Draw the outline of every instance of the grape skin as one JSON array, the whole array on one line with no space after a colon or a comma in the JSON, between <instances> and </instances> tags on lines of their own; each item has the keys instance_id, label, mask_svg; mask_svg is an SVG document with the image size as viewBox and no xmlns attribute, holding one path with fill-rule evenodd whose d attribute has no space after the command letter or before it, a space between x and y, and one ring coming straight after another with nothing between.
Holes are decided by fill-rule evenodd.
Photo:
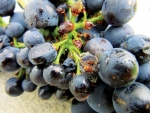
<instances>
[{"instance_id":1,"label":"grape skin","mask_svg":"<svg viewBox=\"0 0 150 113\"><path fill-rule=\"evenodd\" d=\"M29 30L28 30L24 33L23 38L23 42L27 48L28 46L29 50L31 48L34 46L36 46L38 44L45 43L45 41L44 36L37 30L39 29L31 29Z\"/></svg>"},{"instance_id":2,"label":"grape skin","mask_svg":"<svg viewBox=\"0 0 150 113\"><path fill-rule=\"evenodd\" d=\"M135 82L128 87L115 89L114 93L113 94L113 104L115 109L117 113L149 113L150 111L150 97L149 99L150 95L150 90L144 85L138 82Z\"/></svg>"},{"instance_id":3,"label":"grape skin","mask_svg":"<svg viewBox=\"0 0 150 113\"><path fill-rule=\"evenodd\" d=\"M30 76L31 81L35 84L39 86L43 86L47 85L47 84L43 77L43 68L38 66L34 66L31 71L29 76Z\"/></svg>"},{"instance_id":4,"label":"grape skin","mask_svg":"<svg viewBox=\"0 0 150 113\"><path fill-rule=\"evenodd\" d=\"M99 61L98 66L99 70L98 72L101 79L107 84L115 88L122 87L126 87L135 82L136 78L138 77L139 69L139 65L135 57L132 53L129 52L124 49L119 48L115 48L109 51L104 52L99 59Z\"/></svg>"},{"instance_id":5,"label":"grape skin","mask_svg":"<svg viewBox=\"0 0 150 113\"><path fill-rule=\"evenodd\" d=\"M4 71L5 72L12 72L17 71L20 67L18 64L16 60L16 53L20 50L18 48L12 47L10 46L9 48L9 46L4 48L0 51L0 70Z\"/></svg>"},{"instance_id":6,"label":"grape skin","mask_svg":"<svg viewBox=\"0 0 150 113\"><path fill-rule=\"evenodd\" d=\"M136 12L137 2L136 0L105 0L102 7L102 13L104 18L106 22L114 26L120 26L126 23L131 19L132 19Z\"/></svg>"},{"instance_id":7,"label":"grape skin","mask_svg":"<svg viewBox=\"0 0 150 113\"><path fill-rule=\"evenodd\" d=\"M9 16L13 14L15 8L16 2L16 0L1 0L0 3L0 16Z\"/></svg>"},{"instance_id":8,"label":"grape skin","mask_svg":"<svg viewBox=\"0 0 150 113\"><path fill-rule=\"evenodd\" d=\"M5 90L7 94L13 97L15 97L21 95L24 91L21 86L22 81L16 78L17 77L14 77L10 78L6 81L5 86Z\"/></svg>"},{"instance_id":9,"label":"grape skin","mask_svg":"<svg viewBox=\"0 0 150 113\"><path fill-rule=\"evenodd\" d=\"M30 28L44 28L50 26L54 26L58 25L58 18L59 18L55 10L55 6L50 2L47 0L33 0L29 2L26 6L24 10L24 15L25 21Z\"/></svg>"},{"instance_id":10,"label":"grape skin","mask_svg":"<svg viewBox=\"0 0 150 113\"><path fill-rule=\"evenodd\" d=\"M108 40L112 45L114 48L119 48L121 43L124 41L127 36L134 34L134 31L130 25L126 24L123 25L118 27L114 26L110 26L104 33L104 38Z\"/></svg>"}]
</instances>

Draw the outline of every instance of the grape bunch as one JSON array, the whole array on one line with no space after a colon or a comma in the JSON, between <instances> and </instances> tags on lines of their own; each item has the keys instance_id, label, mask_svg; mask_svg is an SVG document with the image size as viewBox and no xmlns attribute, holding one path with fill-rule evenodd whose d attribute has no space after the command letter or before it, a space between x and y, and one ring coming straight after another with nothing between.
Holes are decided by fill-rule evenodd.
<instances>
[{"instance_id":1,"label":"grape bunch","mask_svg":"<svg viewBox=\"0 0 150 113\"><path fill-rule=\"evenodd\" d=\"M31 92L37 89L39 98L46 100L50 98L55 93L56 98L62 102L72 99L71 108L71 113L142 113L150 113L150 38L142 34L135 34L133 28L127 23L133 18L136 13L137 5L137 0L56 0L31 0L26 4L22 0L14 1L16 0L1 0L0 3L0 15L0 70L6 72L16 72L16 75L8 79L5 85L5 90L7 94L14 97L19 96L25 92ZM23 11L14 12L16 2L22 7ZM2 19L6 16L10 16L9 24L6 24Z\"/></svg>"}]
</instances>

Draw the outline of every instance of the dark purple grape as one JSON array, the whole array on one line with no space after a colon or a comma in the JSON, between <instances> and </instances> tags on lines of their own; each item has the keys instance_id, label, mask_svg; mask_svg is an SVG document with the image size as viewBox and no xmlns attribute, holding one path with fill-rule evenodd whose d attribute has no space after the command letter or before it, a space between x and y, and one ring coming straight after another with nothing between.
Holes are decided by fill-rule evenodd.
<instances>
[{"instance_id":1,"label":"dark purple grape","mask_svg":"<svg viewBox=\"0 0 150 113\"><path fill-rule=\"evenodd\" d=\"M44 28L50 26L54 26L58 25L58 18L59 18L55 10L55 6L50 2L47 0L31 0L26 6L24 10L24 15L25 21L30 28L35 28L33 27L40 28Z\"/></svg>"},{"instance_id":2,"label":"dark purple grape","mask_svg":"<svg viewBox=\"0 0 150 113\"><path fill-rule=\"evenodd\" d=\"M73 99L71 105L71 113L98 113L95 111L88 105L87 101L82 101L82 102L75 99Z\"/></svg>"},{"instance_id":3,"label":"dark purple grape","mask_svg":"<svg viewBox=\"0 0 150 113\"><path fill-rule=\"evenodd\" d=\"M1 0L0 3L0 16L8 16L13 14L15 8L16 2L16 0Z\"/></svg>"},{"instance_id":4,"label":"dark purple grape","mask_svg":"<svg viewBox=\"0 0 150 113\"><path fill-rule=\"evenodd\" d=\"M126 23L133 18L136 12L137 4L137 0L105 0L102 7L102 13L104 18L107 23L112 25L115 26L120 26Z\"/></svg>"},{"instance_id":5,"label":"dark purple grape","mask_svg":"<svg viewBox=\"0 0 150 113\"><path fill-rule=\"evenodd\" d=\"M50 62L54 61L57 56L57 52L55 48L53 47L51 43L47 42L46 43L40 44L39 44L31 48L28 55L29 59L31 63L36 65L37 64L52 63Z\"/></svg>"},{"instance_id":6,"label":"dark purple grape","mask_svg":"<svg viewBox=\"0 0 150 113\"><path fill-rule=\"evenodd\" d=\"M120 47L129 51L133 54L135 55L137 60L140 65L149 61L150 61L150 55L149 48L150 42L150 38L146 36L138 34L136 34L128 36L120 46Z\"/></svg>"},{"instance_id":7,"label":"dark purple grape","mask_svg":"<svg viewBox=\"0 0 150 113\"><path fill-rule=\"evenodd\" d=\"M98 72L97 64L98 62L98 58L90 53L88 52L86 53L82 53L81 56L81 61L80 65L82 66L80 66L81 70L80 68L82 74L83 73L91 74L95 72Z\"/></svg>"},{"instance_id":8,"label":"dark purple grape","mask_svg":"<svg viewBox=\"0 0 150 113\"><path fill-rule=\"evenodd\" d=\"M68 101L69 99L73 97L73 96L70 91L71 90L65 89L57 89L56 93L55 94L56 97L59 101L64 102Z\"/></svg>"},{"instance_id":9,"label":"dark purple grape","mask_svg":"<svg viewBox=\"0 0 150 113\"><path fill-rule=\"evenodd\" d=\"M114 89L111 87L102 82L97 85L99 86L95 86L97 87L92 90L95 90L91 92L87 100L88 103L91 108L97 112L102 113L110 113L114 111L113 105L112 102L112 97Z\"/></svg>"},{"instance_id":10,"label":"dark purple grape","mask_svg":"<svg viewBox=\"0 0 150 113\"><path fill-rule=\"evenodd\" d=\"M110 42L107 40L103 38L95 37L97 38L94 38L88 41L87 43L84 47L84 52L89 52L94 55L98 57L99 58L104 52L108 50L112 50L113 48Z\"/></svg>"},{"instance_id":11,"label":"dark purple grape","mask_svg":"<svg viewBox=\"0 0 150 113\"><path fill-rule=\"evenodd\" d=\"M16 57L16 53L20 50L17 48L13 47L9 46L11 47L6 47L1 50L0 53L0 70L4 71L9 72L17 71L20 67L17 62Z\"/></svg>"},{"instance_id":12,"label":"dark purple grape","mask_svg":"<svg viewBox=\"0 0 150 113\"><path fill-rule=\"evenodd\" d=\"M73 76L73 73L66 73L64 77L58 81L57 86L58 88L63 89L69 89L69 82Z\"/></svg>"},{"instance_id":13,"label":"dark purple grape","mask_svg":"<svg viewBox=\"0 0 150 113\"><path fill-rule=\"evenodd\" d=\"M54 86L60 86L60 82L64 77L65 79L66 74L64 69L62 65L58 64L50 64L49 66L45 68L43 72L43 76L46 82L51 85ZM69 81L68 82L69 84Z\"/></svg>"},{"instance_id":14,"label":"dark purple grape","mask_svg":"<svg viewBox=\"0 0 150 113\"><path fill-rule=\"evenodd\" d=\"M22 87L24 91L28 92L32 92L36 90L37 87L38 86L34 84L30 79L31 78L27 78L23 80L22 83Z\"/></svg>"},{"instance_id":15,"label":"dark purple grape","mask_svg":"<svg viewBox=\"0 0 150 113\"><path fill-rule=\"evenodd\" d=\"M69 83L69 87L70 91L78 101L84 101L88 98L91 91L91 86L90 81L86 75L78 74L80 75L77 75L73 76Z\"/></svg>"},{"instance_id":16,"label":"dark purple grape","mask_svg":"<svg viewBox=\"0 0 150 113\"><path fill-rule=\"evenodd\" d=\"M38 30L39 29L29 29L31 30L27 30L24 34L23 37L23 41L26 47L31 48L36 45L40 44L45 43L45 40L43 36Z\"/></svg>"},{"instance_id":17,"label":"dark purple grape","mask_svg":"<svg viewBox=\"0 0 150 113\"><path fill-rule=\"evenodd\" d=\"M24 11L17 11L15 12L14 12L10 19L10 22L16 22L21 24L24 28L25 30L27 26L26 25L23 14Z\"/></svg>"},{"instance_id":18,"label":"dark purple grape","mask_svg":"<svg viewBox=\"0 0 150 113\"><path fill-rule=\"evenodd\" d=\"M81 73L83 73L89 78L90 82L95 84L96 83L97 83L100 77L99 78L98 71L98 66L97 68L98 58L97 57L88 52L84 53L81 54L80 69Z\"/></svg>"},{"instance_id":19,"label":"dark purple grape","mask_svg":"<svg viewBox=\"0 0 150 113\"><path fill-rule=\"evenodd\" d=\"M48 0L51 2L55 5L57 6L66 2L66 0Z\"/></svg>"},{"instance_id":20,"label":"dark purple grape","mask_svg":"<svg viewBox=\"0 0 150 113\"><path fill-rule=\"evenodd\" d=\"M113 104L114 108L117 113L150 113L150 90L144 85L140 83L136 82L135 82L129 86L128 87L115 89L114 93L113 94Z\"/></svg>"},{"instance_id":21,"label":"dark purple grape","mask_svg":"<svg viewBox=\"0 0 150 113\"><path fill-rule=\"evenodd\" d=\"M5 28L1 27L0 28L0 36L3 35L5 35Z\"/></svg>"},{"instance_id":22,"label":"dark purple grape","mask_svg":"<svg viewBox=\"0 0 150 113\"><path fill-rule=\"evenodd\" d=\"M145 85L149 82L150 82L150 69L149 71L150 67L150 62L143 64L140 66L139 67L139 71L138 78L135 80Z\"/></svg>"},{"instance_id":23,"label":"dark purple grape","mask_svg":"<svg viewBox=\"0 0 150 113\"><path fill-rule=\"evenodd\" d=\"M93 1L89 0L85 0L85 3L88 9L90 9L92 11L96 12L101 10L102 8L102 7L104 0L91 0Z\"/></svg>"},{"instance_id":24,"label":"dark purple grape","mask_svg":"<svg viewBox=\"0 0 150 113\"><path fill-rule=\"evenodd\" d=\"M21 50L17 52L16 56L17 62L20 66L25 68L29 68L33 66L29 60L28 56L29 50L27 47L26 48L20 49Z\"/></svg>"},{"instance_id":25,"label":"dark purple grape","mask_svg":"<svg viewBox=\"0 0 150 113\"><path fill-rule=\"evenodd\" d=\"M72 58L68 58L63 62L62 66L64 67L65 71L65 72L69 73L67 72L71 72L75 71L76 67L76 65L73 59Z\"/></svg>"},{"instance_id":26,"label":"dark purple grape","mask_svg":"<svg viewBox=\"0 0 150 113\"><path fill-rule=\"evenodd\" d=\"M49 85L45 85L47 86L41 86L38 90L38 95L41 99L46 100L50 98L54 92L55 90L53 89L55 88Z\"/></svg>"},{"instance_id":27,"label":"dark purple grape","mask_svg":"<svg viewBox=\"0 0 150 113\"><path fill-rule=\"evenodd\" d=\"M5 90L7 94L13 97L15 97L21 95L24 91L21 86L22 81L16 78L17 77L14 77L10 78L6 81L5 86Z\"/></svg>"},{"instance_id":28,"label":"dark purple grape","mask_svg":"<svg viewBox=\"0 0 150 113\"><path fill-rule=\"evenodd\" d=\"M33 83L39 86L43 86L47 85L47 84L43 77L43 68L39 66L34 66L31 71L30 74L30 78Z\"/></svg>"},{"instance_id":29,"label":"dark purple grape","mask_svg":"<svg viewBox=\"0 0 150 113\"><path fill-rule=\"evenodd\" d=\"M99 72L98 72L101 79L107 84L111 86L116 88L120 87L124 87L128 86L135 81L138 76L139 68L138 62L133 54L129 52L124 49L119 48L115 48L109 51L105 51L101 56L99 59L99 65L98 63Z\"/></svg>"},{"instance_id":30,"label":"dark purple grape","mask_svg":"<svg viewBox=\"0 0 150 113\"><path fill-rule=\"evenodd\" d=\"M145 86L147 86L150 90L150 81L146 83L145 82Z\"/></svg>"},{"instance_id":31,"label":"dark purple grape","mask_svg":"<svg viewBox=\"0 0 150 113\"><path fill-rule=\"evenodd\" d=\"M130 35L134 34L134 32L130 25L126 24L124 24L124 25L116 27L117 26L111 26L106 30L104 34L104 38L108 40L113 46L115 48L119 48L120 46L120 45L127 36Z\"/></svg>"},{"instance_id":32,"label":"dark purple grape","mask_svg":"<svg viewBox=\"0 0 150 113\"><path fill-rule=\"evenodd\" d=\"M5 30L5 34L10 37L13 38L15 37L18 38L24 34L24 28L20 23L16 22L10 22L7 26Z\"/></svg>"},{"instance_id":33,"label":"dark purple grape","mask_svg":"<svg viewBox=\"0 0 150 113\"><path fill-rule=\"evenodd\" d=\"M6 35L1 35L0 38L0 49L4 48L5 47L10 46L10 42L9 44L10 40L9 37Z\"/></svg>"}]
</instances>

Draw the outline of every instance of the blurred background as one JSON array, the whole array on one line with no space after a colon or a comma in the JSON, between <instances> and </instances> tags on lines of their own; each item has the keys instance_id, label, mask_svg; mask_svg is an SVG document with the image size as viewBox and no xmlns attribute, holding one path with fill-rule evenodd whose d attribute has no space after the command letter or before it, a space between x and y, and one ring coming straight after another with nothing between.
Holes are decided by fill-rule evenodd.
<instances>
[{"instance_id":1,"label":"blurred background","mask_svg":"<svg viewBox=\"0 0 150 113\"><path fill-rule=\"evenodd\" d=\"M67 102L61 102L56 99L54 95L48 100L41 100L38 96L37 90L31 93L24 92L21 96L17 97L11 97L6 94L4 88L5 83L10 77L14 76L14 73L5 73L1 72L0 75L0 113L70 113L70 106L71 100ZM137 12L135 16L128 24L130 24L135 32L136 34L140 34L145 35L150 37L150 0L137 0L138 2ZM22 10L17 4L16 7L15 11ZM5 17L5 21L8 22L8 17Z\"/></svg>"}]
</instances>

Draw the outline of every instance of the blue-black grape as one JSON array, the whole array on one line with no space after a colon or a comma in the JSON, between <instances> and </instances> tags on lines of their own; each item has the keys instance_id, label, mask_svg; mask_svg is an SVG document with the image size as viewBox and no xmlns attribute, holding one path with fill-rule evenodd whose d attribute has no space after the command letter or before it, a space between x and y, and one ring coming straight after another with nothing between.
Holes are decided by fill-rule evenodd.
<instances>
[{"instance_id":1,"label":"blue-black grape","mask_svg":"<svg viewBox=\"0 0 150 113\"><path fill-rule=\"evenodd\" d=\"M3 35L5 35L5 28L4 27L0 27L0 36Z\"/></svg>"},{"instance_id":2,"label":"blue-black grape","mask_svg":"<svg viewBox=\"0 0 150 113\"><path fill-rule=\"evenodd\" d=\"M139 69L139 65L135 57L132 53L129 52L124 49L119 48L115 48L109 51L105 51L101 56L99 59L99 65L98 63L99 72L98 72L101 79L107 84L111 86L116 88L121 87L126 87L130 85L131 83L135 82L136 78L138 77Z\"/></svg>"},{"instance_id":3,"label":"blue-black grape","mask_svg":"<svg viewBox=\"0 0 150 113\"><path fill-rule=\"evenodd\" d=\"M21 50L17 52L16 56L17 62L20 66L25 68L29 68L33 66L29 60L28 56L29 50L27 47L25 48L19 49Z\"/></svg>"},{"instance_id":4,"label":"blue-black grape","mask_svg":"<svg viewBox=\"0 0 150 113\"><path fill-rule=\"evenodd\" d=\"M8 79L5 84L5 90L8 95L15 97L21 95L24 91L21 86L22 81L16 78L16 77L12 77Z\"/></svg>"},{"instance_id":5,"label":"blue-black grape","mask_svg":"<svg viewBox=\"0 0 150 113\"><path fill-rule=\"evenodd\" d=\"M68 72L66 73L71 72L75 71L76 67L76 65L73 59L71 58L67 58L62 64L62 65L64 68L65 72Z\"/></svg>"},{"instance_id":6,"label":"blue-black grape","mask_svg":"<svg viewBox=\"0 0 150 113\"><path fill-rule=\"evenodd\" d=\"M69 87L69 81L72 77L72 74L67 74L64 69L62 65L58 64L50 64L50 65L45 68L44 67L43 76L44 78L47 83L53 86L56 86L63 89L68 89Z\"/></svg>"},{"instance_id":7,"label":"blue-black grape","mask_svg":"<svg viewBox=\"0 0 150 113\"><path fill-rule=\"evenodd\" d=\"M20 50L18 48L12 47L10 46L9 48L9 46L4 48L0 51L0 70L4 71L9 72L17 71L20 67L17 62L16 57L16 53Z\"/></svg>"},{"instance_id":8,"label":"blue-black grape","mask_svg":"<svg viewBox=\"0 0 150 113\"><path fill-rule=\"evenodd\" d=\"M114 89L115 88L113 88L109 86L103 82L102 82L98 84L93 90L90 94L87 100L88 103L91 108L97 112L102 113L110 113L114 111L114 109L112 101L112 97Z\"/></svg>"},{"instance_id":9,"label":"blue-black grape","mask_svg":"<svg viewBox=\"0 0 150 113\"><path fill-rule=\"evenodd\" d=\"M99 11L103 8L102 7L104 0L91 0L93 1L89 0L85 0L86 7L92 11L95 12Z\"/></svg>"},{"instance_id":10,"label":"blue-black grape","mask_svg":"<svg viewBox=\"0 0 150 113\"><path fill-rule=\"evenodd\" d=\"M97 83L100 77L99 78L98 71L98 67L97 66L98 62L98 58L95 56L88 52L84 53L84 51L81 55L80 68L81 73L83 73L87 76L88 76L89 79L91 83Z\"/></svg>"},{"instance_id":11,"label":"blue-black grape","mask_svg":"<svg viewBox=\"0 0 150 113\"><path fill-rule=\"evenodd\" d=\"M0 35L0 49L4 48L5 47L10 46L10 42L9 44L10 40L9 37L6 35Z\"/></svg>"},{"instance_id":12,"label":"blue-black grape","mask_svg":"<svg viewBox=\"0 0 150 113\"><path fill-rule=\"evenodd\" d=\"M24 10L24 15L25 21L29 27L30 28L44 28L50 26L54 26L58 25L58 17L59 19L58 15L55 10L55 7L50 1L46 0L31 0L26 6Z\"/></svg>"},{"instance_id":13,"label":"blue-black grape","mask_svg":"<svg viewBox=\"0 0 150 113\"><path fill-rule=\"evenodd\" d=\"M139 66L139 71L138 78L135 80L145 85L149 82L150 82L150 62L146 62L148 63L145 63Z\"/></svg>"},{"instance_id":14,"label":"blue-black grape","mask_svg":"<svg viewBox=\"0 0 150 113\"><path fill-rule=\"evenodd\" d=\"M59 101L64 102L68 101L69 99L73 97L73 96L70 91L69 89L57 89L56 93L55 94L56 97Z\"/></svg>"},{"instance_id":15,"label":"blue-black grape","mask_svg":"<svg viewBox=\"0 0 150 113\"><path fill-rule=\"evenodd\" d=\"M150 61L149 44L150 46L150 38L144 35L138 34L133 34L135 35L130 35L124 40L120 46L120 47L129 51L133 54L135 55L137 60L140 65L149 61Z\"/></svg>"},{"instance_id":16,"label":"blue-black grape","mask_svg":"<svg viewBox=\"0 0 150 113\"><path fill-rule=\"evenodd\" d=\"M31 48L36 45L38 44L45 43L45 40L43 36L38 30L39 29L31 29L29 30L28 30L24 33L23 38L23 43L24 43L26 47Z\"/></svg>"},{"instance_id":17,"label":"blue-black grape","mask_svg":"<svg viewBox=\"0 0 150 113\"><path fill-rule=\"evenodd\" d=\"M150 90L150 81L144 84L144 85L148 87Z\"/></svg>"},{"instance_id":18,"label":"blue-black grape","mask_svg":"<svg viewBox=\"0 0 150 113\"><path fill-rule=\"evenodd\" d=\"M10 22L7 26L5 30L5 34L10 37L13 38L15 37L18 38L24 34L24 28L20 23L16 22Z\"/></svg>"},{"instance_id":19,"label":"blue-black grape","mask_svg":"<svg viewBox=\"0 0 150 113\"><path fill-rule=\"evenodd\" d=\"M117 113L150 113L150 90L144 85L138 82L135 82L129 86L128 87L115 89L114 93L113 94L113 104L114 108Z\"/></svg>"},{"instance_id":20,"label":"blue-black grape","mask_svg":"<svg viewBox=\"0 0 150 113\"><path fill-rule=\"evenodd\" d=\"M25 29L27 29L27 26L24 19L23 12L25 11L18 11L14 12L9 21L11 23L12 22L16 22L21 24L24 28Z\"/></svg>"},{"instance_id":21,"label":"blue-black grape","mask_svg":"<svg viewBox=\"0 0 150 113\"><path fill-rule=\"evenodd\" d=\"M38 95L41 99L46 100L50 98L54 92L55 91L53 86L47 85L45 86L41 86L38 90Z\"/></svg>"},{"instance_id":22,"label":"blue-black grape","mask_svg":"<svg viewBox=\"0 0 150 113\"><path fill-rule=\"evenodd\" d=\"M50 62L54 61L57 56L57 52L55 48L53 47L51 43L47 42L46 43L40 44L37 45L31 48L28 54L29 59L31 63L36 65L37 64L52 63Z\"/></svg>"},{"instance_id":23,"label":"blue-black grape","mask_svg":"<svg viewBox=\"0 0 150 113\"><path fill-rule=\"evenodd\" d=\"M121 43L123 42L128 35L130 35L134 34L134 31L130 25L126 24L124 24L124 25L116 27L117 26L111 26L106 30L104 34L104 38L108 40L112 45L114 48L119 48Z\"/></svg>"},{"instance_id":24,"label":"blue-black grape","mask_svg":"<svg viewBox=\"0 0 150 113\"><path fill-rule=\"evenodd\" d=\"M75 99L73 99L71 105L71 113L98 113L95 111L88 105L87 101L82 101L82 102Z\"/></svg>"},{"instance_id":25,"label":"blue-black grape","mask_svg":"<svg viewBox=\"0 0 150 113\"><path fill-rule=\"evenodd\" d=\"M81 74L78 75L74 76L73 76L69 83L69 87L70 91L78 101L84 101L88 98L91 91L91 86L89 78L85 75Z\"/></svg>"},{"instance_id":26,"label":"blue-black grape","mask_svg":"<svg viewBox=\"0 0 150 113\"><path fill-rule=\"evenodd\" d=\"M21 85L24 91L28 92L32 92L36 90L37 86L37 85L33 83L30 79L31 78L27 78L23 80Z\"/></svg>"},{"instance_id":27,"label":"blue-black grape","mask_svg":"<svg viewBox=\"0 0 150 113\"><path fill-rule=\"evenodd\" d=\"M102 7L102 13L104 18L107 23L112 25L115 26L120 26L126 23L133 18L136 12L137 4L137 0L105 0Z\"/></svg>"},{"instance_id":28,"label":"blue-black grape","mask_svg":"<svg viewBox=\"0 0 150 113\"><path fill-rule=\"evenodd\" d=\"M43 86L47 85L47 84L43 77L43 68L40 66L34 66L31 71L29 76L30 76L31 81L35 84L39 86Z\"/></svg>"},{"instance_id":29,"label":"blue-black grape","mask_svg":"<svg viewBox=\"0 0 150 113\"><path fill-rule=\"evenodd\" d=\"M0 16L9 16L13 14L15 8L16 2L16 0L1 0L0 3Z\"/></svg>"},{"instance_id":30,"label":"blue-black grape","mask_svg":"<svg viewBox=\"0 0 150 113\"><path fill-rule=\"evenodd\" d=\"M97 37L95 38L94 38L88 41L86 45L84 46L84 50L85 52L89 52L94 55L98 57L99 58L104 52L108 50L112 50L113 48L112 44L106 39Z\"/></svg>"}]
</instances>

